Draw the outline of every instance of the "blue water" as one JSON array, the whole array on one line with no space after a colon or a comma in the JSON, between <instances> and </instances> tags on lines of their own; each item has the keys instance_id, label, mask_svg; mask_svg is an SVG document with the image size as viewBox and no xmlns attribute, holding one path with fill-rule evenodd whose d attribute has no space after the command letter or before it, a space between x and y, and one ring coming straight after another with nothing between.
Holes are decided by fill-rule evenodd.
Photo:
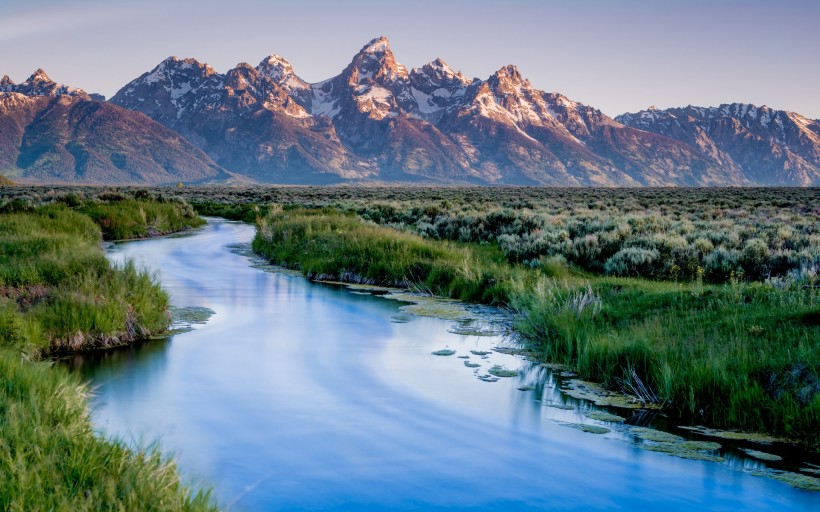
<instances>
[{"instance_id":1,"label":"blue water","mask_svg":"<svg viewBox=\"0 0 820 512\"><path fill-rule=\"evenodd\" d=\"M216 312L207 324L172 338L98 356L76 358L73 363L95 386L91 415L98 430L139 445L159 440L164 451L174 455L189 483L213 486L218 501L232 510L613 510L820 510L820 495L796 490L774 480L752 476L736 467L761 465L750 461L720 464L680 459L639 449L621 429L605 435L588 434L561 425L555 420L594 423L579 412L545 407L537 400L561 400L551 381L534 383L536 373L523 371L520 377L484 383L457 356L439 357L430 353L447 346L461 355L475 349L488 350L506 341L498 337L452 335L450 321L400 314L398 302L253 268L247 259L226 246L251 240L254 227L212 219L208 226L188 236L116 244L110 255L118 261L128 258L155 271L177 306L206 306ZM527 362L516 356L494 353L486 359L471 356L482 374L490 365L527 369ZM537 391L518 391L518 385L539 383Z\"/></svg>"}]
</instances>

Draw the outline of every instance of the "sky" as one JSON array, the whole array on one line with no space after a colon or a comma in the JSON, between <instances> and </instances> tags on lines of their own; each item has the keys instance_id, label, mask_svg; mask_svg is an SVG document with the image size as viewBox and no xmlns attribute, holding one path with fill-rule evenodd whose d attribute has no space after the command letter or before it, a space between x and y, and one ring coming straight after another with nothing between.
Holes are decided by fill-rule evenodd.
<instances>
[{"instance_id":1,"label":"sky","mask_svg":"<svg viewBox=\"0 0 820 512\"><path fill-rule=\"evenodd\" d=\"M313 83L338 74L362 46L375 37L387 35L397 61L412 69L440 57L464 75L485 78L504 65L515 64L537 89L561 93L613 116L654 106L661 108L741 102L794 111L813 119L820 119L820 3L816 0L385 0L222 0L1 0L0 5L0 72L21 83L37 68L43 68L56 81L108 96L168 56L194 57L223 73L240 62L256 64L274 52L289 60L298 76Z\"/></svg>"}]
</instances>

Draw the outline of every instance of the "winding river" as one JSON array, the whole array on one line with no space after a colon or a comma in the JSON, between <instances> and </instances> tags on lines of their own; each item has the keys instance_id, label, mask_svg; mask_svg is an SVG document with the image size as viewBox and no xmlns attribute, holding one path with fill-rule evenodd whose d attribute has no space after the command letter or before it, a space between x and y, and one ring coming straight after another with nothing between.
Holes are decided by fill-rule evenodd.
<instances>
[{"instance_id":1,"label":"winding river","mask_svg":"<svg viewBox=\"0 0 820 512\"><path fill-rule=\"evenodd\" d=\"M566 423L604 424L583 416L584 403L572 410L544 405L566 403L549 372L538 371L520 357L491 350L507 342L500 337L451 332L453 321L401 313L399 302L337 286L310 283L301 277L254 268L250 259L229 246L251 241L253 226L210 218L208 226L184 236L116 244L109 253L117 262L127 258L155 271L177 306L204 306L216 312L207 322L186 333L123 350L74 358L69 363L92 383L92 419L98 430L140 446L158 440L164 450L174 455L189 483L212 486L218 501L232 510L459 510L745 510L819 510L819 496L749 472L764 464L726 454L724 463L688 460L643 450L616 424L608 434L597 435L566 427ZM518 377L479 380L493 364L522 372ZM432 352L445 348L457 351L453 356L434 356ZM532 384L535 390L517 388Z\"/></svg>"}]
</instances>

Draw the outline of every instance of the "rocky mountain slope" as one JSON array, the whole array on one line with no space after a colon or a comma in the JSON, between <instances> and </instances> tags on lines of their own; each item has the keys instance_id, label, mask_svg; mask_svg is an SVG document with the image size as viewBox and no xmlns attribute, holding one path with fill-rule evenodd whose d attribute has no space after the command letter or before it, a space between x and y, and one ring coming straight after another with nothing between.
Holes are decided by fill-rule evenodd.
<instances>
[{"instance_id":1,"label":"rocky mountain slope","mask_svg":"<svg viewBox=\"0 0 820 512\"><path fill-rule=\"evenodd\" d=\"M0 172L22 180L109 183L164 183L248 179L264 183L414 182L578 186L681 186L820 185L820 123L796 114L743 104L644 111L613 118L558 93L538 90L512 65L504 66L485 79L465 77L440 59L410 70L397 61L386 38L380 37L367 43L338 75L312 85L299 77L286 59L273 54L254 66L243 62L223 74L195 59L170 57L122 88L110 101L55 82L40 70L20 85L4 77L0 83Z\"/></svg>"},{"instance_id":2,"label":"rocky mountain slope","mask_svg":"<svg viewBox=\"0 0 820 512\"><path fill-rule=\"evenodd\" d=\"M636 113L624 114L615 118L623 124L681 141L724 169L735 174L752 183L759 185L820 186L820 121L807 119L799 114L746 104L733 103L709 108L691 106L661 110L652 108Z\"/></svg>"},{"instance_id":3,"label":"rocky mountain slope","mask_svg":"<svg viewBox=\"0 0 820 512\"><path fill-rule=\"evenodd\" d=\"M557 185L711 185L750 184L738 173L727 173L723 167L681 141L623 125L596 110L560 95L537 90L512 66L505 66L485 80L464 77L439 59L412 70L397 62L385 37L367 43L339 75L312 85L299 78L285 58L272 54L255 67L243 63L223 74L196 60L171 57L122 88L111 102L143 113L183 134L225 168L263 182L294 183L327 183L351 180L407 181L454 183Z\"/></svg>"},{"instance_id":4,"label":"rocky mountain slope","mask_svg":"<svg viewBox=\"0 0 820 512\"><path fill-rule=\"evenodd\" d=\"M121 108L85 91L53 82L41 69L23 83L15 85L6 75L0 82L0 173L12 177L16 180L55 183L153 184L223 180L231 175L215 164L209 157L178 134L140 113Z\"/></svg>"}]
</instances>

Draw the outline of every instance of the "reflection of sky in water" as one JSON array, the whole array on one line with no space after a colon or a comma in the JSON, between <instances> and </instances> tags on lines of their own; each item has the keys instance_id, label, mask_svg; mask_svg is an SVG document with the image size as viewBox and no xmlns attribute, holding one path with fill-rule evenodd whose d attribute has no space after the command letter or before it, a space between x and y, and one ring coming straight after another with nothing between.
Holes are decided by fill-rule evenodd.
<instances>
[{"instance_id":1,"label":"reflection of sky in water","mask_svg":"<svg viewBox=\"0 0 820 512\"><path fill-rule=\"evenodd\" d=\"M636 449L620 431L598 437L561 426L554 421L591 422L578 412L545 407L535 399L561 400L537 368L495 383L481 382L458 356L497 346L499 338L448 333L452 322L408 315L409 323L394 323L400 303L251 268L246 258L230 252L224 245L250 240L252 226L215 221L195 235L122 244L113 248L112 259L128 258L157 271L177 306L206 306L217 312L206 325L163 342L97 356L104 364L81 358L81 369L97 388L93 404L93 420L103 431L141 442L159 439L166 450L175 453L186 474L215 484L218 498L233 509L381 509L385 508L564 509L686 510L705 504L711 510L807 510L818 507L818 497L767 479L757 478L718 464L684 460ZM495 363L514 370L528 365L515 356L493 353L486 359L470 354L470 361L480 363L482 374ZM430 352L446 347L458 351L455 356L437 357ZM518 391L521 384L540 384L535 391Z\"/></svg>"}]
</instances>

